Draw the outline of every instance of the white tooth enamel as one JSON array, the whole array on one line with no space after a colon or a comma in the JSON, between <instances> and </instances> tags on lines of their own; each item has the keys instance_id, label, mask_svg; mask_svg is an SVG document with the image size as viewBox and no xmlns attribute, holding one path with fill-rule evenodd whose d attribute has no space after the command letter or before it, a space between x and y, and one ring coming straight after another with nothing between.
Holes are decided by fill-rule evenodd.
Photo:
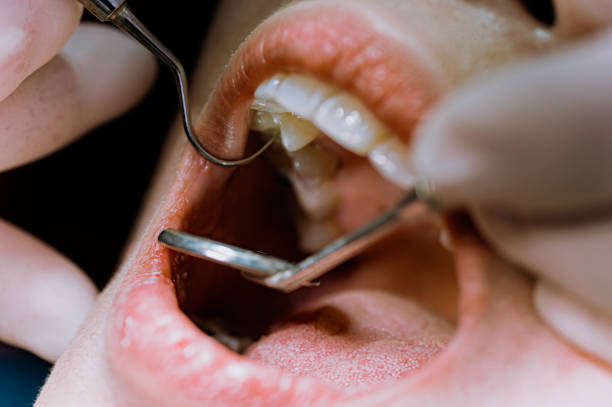
<instances>
[{"instance_id":1,"label":"white tooth enamel","mask_svg":"<svg viewBox=\"0 0 612 407\"><path fill-rule=\"evenodd\" d=\"M313 253L318 251L337 238L341 236L341 231L335 222L328 220L318 221L307 219L298 220L299 236L299 245L301 250L307 253Z\"/></svg>"},{"instance_id":2,"label":"white tooth enamel","mask_svg":"<svg viewBox=\"0 0 612 407\"><path fill-rule=\"evenodd\" d=\"M320 220L327 218L333 215L338 206L339 198L338 192L334 185L331 181L323 181L317 184L314 184L301 181L294 176L289 176L292 183L297 200L300 206L309 217L313 219Z\"/></svg>"},{"instance_id":3,"label":"white tooth enamel","mask_svg":"<svg viewBox=\"0 0 612 407\"><path fill-rule=\"evenodd\" d=\"M397 137L391 135L358 99L346 93L338 93L338 89L307 76L296 74L278 74L262 83L255 92L256 100L251 104L251 109L273 113L268 116L253 114L250 128L263 132L270 132L280 127L282 146L291 153L302 149L310 143L322 132L343 147L361 156L368 156L371 163L383 177L401 187L406 189L414 186L414 180L406 148ZM276 127L271 123L276 121Z\"/></svg>"},{"instance_id":4,"label":"white tooth enamel","mask_svg":"<svg viewBox=\"0 0 612 407\"><path fill-rule=\"evenodd\" d=\"M312 120L317 109L322 103L334 93L337 92L335 88L322 83L315 79L307 76L294 74L288 76L278 85L274 96L274 100L289 111L294 113L301 117Z\"/></svg>"},{"instance_id":5,"label":"white tooth enamel","mask_svg":"<svg viewBox=\"0 0 612 407\"><path fill-rule=\"evenodd\" d=\"M339 144L345 148L359 155L364 156L368 154L374 147L388 137L385 130L360 102L350 95L342 93L332 97L325 101L319 108L315 114L314 121L317 126L322 131Z\"/></svg>"},{"instance_id":6,"label":"white tooth enamel","mask_svg":"<svg viewBox=\"0 0 612 407\"><path fill-rule=\"evenodd\" d=\"M300 118L290 113L283 113L275 115L280 127L281 135L281 142L287 151L293 152L299 150L307 145L317 137L319 133L318 129L308 121Z\"/></svg>"},{"instance_id":7,"label":"white tooth enamel","mask_svg":"<svg viewBox=\"0 0 612 407\"><path fill-rule=\"evenodd\" d=\"M280 113L287 112L287 109L286 109L274 101L272 100L255 99L251 104L250 107L252 110L269 112L270 113Z\"/></svg>"},{"instance_id":8,"label":"white tooth enamel","mask_svg":"<svg viewBox=\"0 0 612 407\"><path fill-rule=\"evenodd\" d=\"M267 100L273 100L276 93L277 89L286 76L282 74L278 74L265 81L259 85L255 92L256 99Z\"/></svg>"},{"instance_id":9,"label":"white tooth enamel","mask_svg":"<svg viewBox=\"0 0 612 407\"><path fill-rule=\"evenodd\" d=\"M403 145L395 136L377 146L369 153L369 159L371 163L383 177L403 188L407 189L413 187L415 180L409 164L408 153L406 149Z\"/></svg>"},{"instance_id":10,"label":"white tooth enamel","mask_svg":"<svg viewBox=\"0 0 612 407\"><path fill-rule=\"evenodd\" d=\"M271 113L264 111L260 111L254 110L251 112L250 127L253 130L263 132L270 132L279 130L279 125L277 121Z\"/></svg>"}]
</instances>

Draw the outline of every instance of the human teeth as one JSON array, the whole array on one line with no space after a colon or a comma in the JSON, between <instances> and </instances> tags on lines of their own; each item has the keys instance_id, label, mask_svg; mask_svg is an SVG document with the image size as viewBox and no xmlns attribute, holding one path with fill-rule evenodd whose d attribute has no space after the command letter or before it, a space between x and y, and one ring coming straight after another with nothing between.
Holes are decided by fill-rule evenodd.
<instances>
[{"instance_id":1,"label":"human teeth","mask_svg":"<svg viewBox=\"0 0 612 407\"><path fill-rule=\"evenodd\" d=\"M259 85L255 92L256 99L267 100L273 100L279 86L285 78L285 75L281 74L278 74L273 77L265 81Z\"/></svg>"},{"instance_id":2,"label":"human teeth","mask_svg":"<svg viewBox=\"0 0 612 407\"><path fill-rule=\"evenodd\" d=\"M313 78L298 74L285 77L275 89L274 100L289 111L294 113L304 118L313 119L316 111L319 106L336 91L335 88L322 83Z\"/></svg>"},{"instance_id":3,"label":"human teeth","mask_svg":"<svg viewBox=\"0 0 612 407\"><path fill-rule=\"evenodd\" d=\"M379 173L392 182L406 189L413 187L415 180L410 167L407 150L397 138L394 137L376 146L369 154L369 159L372 164L379 172Z\"/></svg>"},{"instance_id":4,"label":"human teeth","mask_svg":"<svg viewBox=\"0 0 612 407\"><path fill-rule=\"evenodd\" d=\"M281 113L276 116L279 124L281 133L281 142L287 151L292 152L296 151L304 147L314 140L319 135L319 130L309 122L298 117L291 113Z\"/></svg>"},{"instance_id":5,"label":"human teeth","mask_svg":"<svg viewBox=\"0 0 612 407\"><path fill-rule=\"evenodd\" d=\"M255 99L250 106L253 111L264 111L270 113L280 113L287 112L287 110L277 103L271 100Z\"/></svg>"},{"instance_id":6,"label":"human teeth","mask_svg":"<svg viewBox=\"0 0 612 407\"><path fill-rule=\"evenodd\" d=\"M335 211L339 203L339 197L338 192L333 183L329 180L321 181L317 183L313 182L305 182L293 175L290 178L298 202L300 206L309 217L313 219L320 220L330 217Z\"/></svg>"},{"instance_id":7,"label":"human teeth","mask_svg":"<svg viewBox=\"0 0 612 407\"><path fill-rule=\"evenodd\" d=\"M269 132L274 131L279 129L279 125L277 121L274 116L270 113L265 111L259 111L255 110L251 112L250 124L250 128L253 130L263 132Z\"/></svg>"},{"instance_id":8,"label":"human teeth","mask_svg":"<svg viewBox=\"0 0 612 407\"><path fill-rule=\"evenodd\" d=\"M340 160L338 155L332 151L322 147L316 143L312 143L307 146L295 152L289 153L293 169L296 175L302 179L330 179L336 174L340 166Z\"/></svg>"},{"instance_id":9,"label":"human teeth","mask_svg":"<svg viewBox=\"0 0 612 407\"><path fill-rule=\"evenodd\" d=\"M326 100L319 108L315 114L314 121L315 125L336 142L345 148L359 155L364 156L368 154L375 146L387 138L388 134L385 130L360 102L353 97L347 94L339 94Z\"/></svg>"},{"instance_id":10,"label":"human teeth","mask_svg":"<svg viewBox=\"0 0 612 407\"><path fill-rule=\"evenodd\" d=\"M313 253L318 251L342 235L341 231L337 224L333 221L329 220L318 221L310 219L299 219L298 224L299 242L300 250L307 253Z\"/></svg>"},{"instance_id":11,"label":"human teeth","mask_svg":"<svg viewBox=\"0 0 612 407\"><path fill-rule=\"evenodd\" d=\"M256 99L252 104L251 128L264 133L269 133L280 129L282 145L289 153L294 173L300 178L319 178L327 179L333 176L337 170L337 157L324 157L320 153L311 154L311 143L321 132L346 149L361 156L368 156L371 163L383 177L401 187L407 189L414 186L414 178L406 149L396 136L392 135L369 111L358 99L331 86L308 76L296 74L278 74L261 84L255 92ZM256 111L269 113L268 115L258 114ZM317 147L321 151L325 150Z\"/></svg>"}]
</instances>

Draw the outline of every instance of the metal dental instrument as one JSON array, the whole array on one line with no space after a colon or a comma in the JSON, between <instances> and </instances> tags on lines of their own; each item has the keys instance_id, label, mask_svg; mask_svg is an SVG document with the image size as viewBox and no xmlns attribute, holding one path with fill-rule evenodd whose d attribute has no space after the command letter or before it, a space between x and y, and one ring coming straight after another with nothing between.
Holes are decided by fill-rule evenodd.
<instances>
[{"instance_id":1,"label":"metal dental instrument","mask_svg":"<svg viewBox=\"0 0 612 407\"><path fill-rule=\"evenodd\" d=\"M210 239L197 236L173 229L166 229L158 237L159 242L172 249L192 256L208 260L237 269L242 270L243 276L248 279L268 287L288 293L304 286L312 285L312 281L346 261L362 252L367 248L395 230L401 223L401 216L404 209L409 205L417 200L417 194L414 190L407 193L392 209L351 233L341 237L326 246L321 250L298 263L294 263Z\"/></svg>"},{"instance_id":2,"label":"metal dental instrument","mask_svg":"<svg viewBox=\"0 0 612 407\"><path fill-rule=\"evenodd\" d=\"M79 0L80 3L102 22L111 22L120 29L138 41L172 69L177 87L183 123L187 138L195 149L208 160L218 165L229 167L245 165L249 163L259 156L275 141L274 136L256 152L250 156L236 160L227 160L219 158L208 152L195 135L193 129L188 97L186 73L181 63L136 17L127 6L127 0Z\"/></svg>"},{"instance_id":3,"label":"metal dental instrument","mask_svg":"<svg viewBox=\"0 0 612 407\"><path fill-rule=\"evenodd\" d=\"M285 292L290 292L306 285L311 285L314 280L340 264L355 256L397 228L402 210L417 199L417 192L411 191L392 209L356 231L338 239L299 263L294 263L213 240L193 235L173 229L165 229L157 239L168 247L183 253L215 262L241 270L245 277L258 283ZM127 6L127 0L79 0L88 10L102 22L111 22L120 29L138 41L171 68L176 81L182 118L187 138L196 150L208 160L218 165L229 167L248 164L263 153L275 141L275 137L270 138L259 150L250 156L239 160L227 160L219 158L208 152L196 137L193 129L188 97L186 73L181 63L136 17Z\"/></svg>"}]
</instances>

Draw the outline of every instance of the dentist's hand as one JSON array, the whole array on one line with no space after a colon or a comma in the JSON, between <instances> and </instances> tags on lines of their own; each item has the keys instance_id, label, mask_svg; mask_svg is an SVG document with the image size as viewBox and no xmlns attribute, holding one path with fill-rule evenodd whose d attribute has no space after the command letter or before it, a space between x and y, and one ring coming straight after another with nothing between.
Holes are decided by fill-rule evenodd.
<instances>
[{"instance_id":1,"label":"dentist's hand","mask_svg":"<svg viewBox=\"0 0 612 407\"><path fill-rule=\"evenodd\" d=\"M83 8L74 0L0 0L0 172L19 166L43 157L65 146L90 129L124 112L143 97L153 82L156 70L153 58L139 46L112 28L89 24L78 25ZM50 361L55 360L65 348L95 300L97 290L88 278L75 264L32 236L0 219L0 340L29 350ZM2 199L12 199L2 194Z\"/></svg>"},{"instance_id":2,"label":"dentist's hand","mask_svg":"<svg viewBox=\"0 0 612 407\"><path fill-rule=\"evenodd\" d=\"M413 157L416 174L435 184L434 194L446 207L463 207L473 214L480 230L499 253L536 274L539 278L534 301L542 316L563 333L587 350L612 362L612 210L612 31L602 31L546 56L542 56L492 74L464 88L444 101L417 132ZM589 330L584 326L590 317L589 324L603 329Z\"/></svg>"}]
</instances>

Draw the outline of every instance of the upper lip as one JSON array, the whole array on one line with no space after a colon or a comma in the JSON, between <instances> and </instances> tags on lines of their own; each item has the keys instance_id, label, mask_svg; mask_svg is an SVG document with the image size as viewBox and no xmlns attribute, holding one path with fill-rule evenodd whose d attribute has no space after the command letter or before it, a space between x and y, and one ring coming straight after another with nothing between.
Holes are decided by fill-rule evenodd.
<instances>
[{"instance_id":1,"label":"upper lip","mask_svg":"<svg viewBox=\"0 0 612 407\"><path fill-rule=\"evenodd\" d=\"M154 400L167 400L173 405L195 402L232 405L248 399L250 393L273 395L279 405L285 405L292 400L326 402L343 396L331 389L318 384L316 392L308 391L312 384L308 379L292 378L273 369L262 367L237 356L200 332L178 308L170 273L172 259L168 252L157 244L156 236L166 227L184 228L194 211L205 212L212 209L193 206L205 195L213 198L234 170L210 165L189 148L184 153L175 179L129 263L112 311L107 337L111 369L136 391L148 394ZM357 10L349 11L344 7L320 6L284 12L265 23L248 39L230 63L200 118L197 128L203 142L214 154L227 158L237 158L243 154L247 132L245 118L256 87L269 76L280 71L301 72L335 84L358 97L384 123L398 135L409 135L414 124L439 93L436 80L405 45L381 36Z\"/></svg>"}]
</instances>

